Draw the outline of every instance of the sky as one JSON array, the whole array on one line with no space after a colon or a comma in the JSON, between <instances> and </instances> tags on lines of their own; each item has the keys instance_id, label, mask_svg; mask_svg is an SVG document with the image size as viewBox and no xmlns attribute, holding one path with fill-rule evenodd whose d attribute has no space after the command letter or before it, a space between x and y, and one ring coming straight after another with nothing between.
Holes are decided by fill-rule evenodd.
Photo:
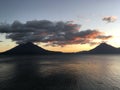
<instances>
[{"instance_id":1,"label":"sky","mask_svg":"<svg viewBox=\"0 0 120 90\"><path fill-rule=\"evenodd\" d=\"M33 42L38 45L46 49L55 51L70 52L74 52L86 50L89 50L93 48L97 45L102 42L106 42L116 47L120 47L120 41L119 43L120 33L120 24L119 26L120 20L120 8L119 6L120 0L0 0L0 52L2 52L14 47L15 46L19 44L29 42Z\"/></svg>"}]
</instances>

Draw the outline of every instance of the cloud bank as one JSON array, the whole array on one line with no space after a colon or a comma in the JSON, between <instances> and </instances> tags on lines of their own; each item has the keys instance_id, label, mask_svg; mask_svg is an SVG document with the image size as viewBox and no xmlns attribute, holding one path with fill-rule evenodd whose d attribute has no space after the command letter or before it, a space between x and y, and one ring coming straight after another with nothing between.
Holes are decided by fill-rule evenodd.
<instances>
[{"instance_id":1,"label":"cloud bank","mask_svg":"<svg viewBox=\"0 0 120 90\"><path fill-rule=\"evenodd\" d=\"M117 20L117 16L106 16L102 18L102 20L108 22L108 23L113 22L115 22Z\"/></svg>"},{"instance_id":2,"label":"cloud bank","mask_svg":"<svg viewBox=\"0 0 120 90\"><path fill-rule=\"evenodd\" d=\"M74 23L70 21L64 22L60 21L58 22L54 22L47 20L35 20L31 21L27 21L26 23L22 23L18 21L15 21L11 24L4 24L0 25L0 33L7 33L6 38L16 42L18 44L20 44L30 42L42 42L47 44L45 45L58 46L62 46L74 44L94 44L99 42L94 42L94 40L98 39L102 41L110 38L113 36L108 36L104 35L104 33L97 30L90 30L92 29L84 30L80 31L80 29L81 25L77 24L74 24Z\"/></svg>"}]
</instances>

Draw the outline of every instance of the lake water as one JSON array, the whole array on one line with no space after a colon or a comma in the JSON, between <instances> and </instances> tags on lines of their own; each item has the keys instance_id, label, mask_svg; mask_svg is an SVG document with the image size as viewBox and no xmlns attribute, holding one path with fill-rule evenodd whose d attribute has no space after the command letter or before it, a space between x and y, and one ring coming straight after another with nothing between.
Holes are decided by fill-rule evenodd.
<instances>
[{"instance_id":1,"label":"lake water","mask_svg":"<svg viewBox=\"0 0 120 90\"><path fill-rule=\"evenodd\" d=\"M120 55L55 55L50 55L46 56L0 56L0 90L120 90Z\"/></svg>"}]
</instances>

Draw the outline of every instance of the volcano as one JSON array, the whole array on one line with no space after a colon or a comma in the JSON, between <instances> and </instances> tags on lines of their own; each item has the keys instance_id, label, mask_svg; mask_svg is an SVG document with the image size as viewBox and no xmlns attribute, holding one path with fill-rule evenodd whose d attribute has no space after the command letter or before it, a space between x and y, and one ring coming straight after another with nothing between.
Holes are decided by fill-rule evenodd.
<instances>
[{"instance_id":1,"label":"volcano","mask_svg":"<svg viewBox=\"0 0 120 90\"><path fill-rule=\"evenodd\" d=\"M116 48L106 43L102 43L93 49L89 51L88 52L88 53L93 54L120 54L120 48Z\"/></svg>"},{"instance_id":2,"label":"volcano","mask_svg":"<svg viewBox=\"0 0 120 90\"><path fill-rule=\"evenodd\" d=\"M42 48L30 42L23 44L19 44L19 45L7 51L2 53L2 54L9 55L26 55L27 53L27 55L31 54L29 55L38 54L59 54L60 52L49 51Z\"/></svg>"}]
</instances>

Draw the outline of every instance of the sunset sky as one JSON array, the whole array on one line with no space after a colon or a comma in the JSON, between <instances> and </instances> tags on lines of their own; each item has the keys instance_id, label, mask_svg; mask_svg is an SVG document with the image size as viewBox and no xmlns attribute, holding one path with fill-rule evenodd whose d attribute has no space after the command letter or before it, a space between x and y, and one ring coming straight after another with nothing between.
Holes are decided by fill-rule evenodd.
<instances>
[{"instance_id":1,"label":"sunset sky","mask_svg":"<svg viewBox=\"0 0 120 90\"><path fill-rule=\"evenodd\" d=\"M29 42L33 42L46 49L55 51L70 52L74 52L92 49L93 48L97 45L102 42L106 42L116 47L120 47L120 0L0 0L0 52L1 52L5 51L19 44Z\"/></svg>"}]
</instances>

